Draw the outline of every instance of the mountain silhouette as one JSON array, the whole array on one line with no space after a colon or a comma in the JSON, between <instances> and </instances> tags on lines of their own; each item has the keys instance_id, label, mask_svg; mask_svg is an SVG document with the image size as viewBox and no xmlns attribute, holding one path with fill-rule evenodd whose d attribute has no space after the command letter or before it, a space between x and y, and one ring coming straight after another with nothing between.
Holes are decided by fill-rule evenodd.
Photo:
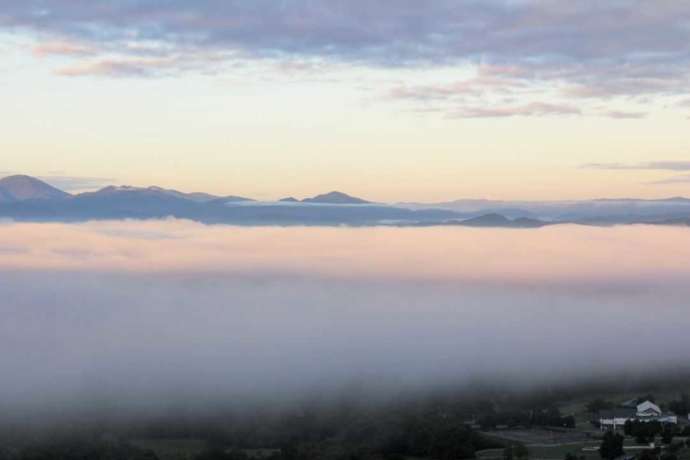
<instances>
[{"instance_id":1,"label":"mountain silhouette","mask_svg":"<svg viewBox=\"0 0 690 460\"><path fill-rule=\"evenodd\" d=\"M24 175L15 175L0 179L0 202L9 202L29 200L50 199L61 199L69 197L69 194L50 185L38 179Z\"/></svg>"},{"instance_id":2,"label":"mountain silhouette","mask_svg":"<svg viewBox=\"0 0 690 460\"><path fill-rule=\"evenodd\" d=\"M334 191L327 193L318 195L314 197L302 200L302 202L307 203L337 204L371 204L371 202L336 191Z\"/></svg>"}]
</instances>

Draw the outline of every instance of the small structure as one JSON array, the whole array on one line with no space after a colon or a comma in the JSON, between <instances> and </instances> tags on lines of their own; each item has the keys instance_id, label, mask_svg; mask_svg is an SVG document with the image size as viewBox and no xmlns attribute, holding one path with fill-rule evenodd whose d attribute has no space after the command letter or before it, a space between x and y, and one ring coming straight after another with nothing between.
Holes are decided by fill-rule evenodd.
<instances>
[{"instance_id":1,"label":"small structure","mask_svg":"<svg viewBox=\"0 0 690 460\"><path fill-rule=\"evenodd\" d=\"M645 401L639 404L638 404L636 408L637 412L637 417L643 418L654 417L658 417L662 415L662 411L659 406L649 401Z\"/></svg>"},{"instance_id":2,"label":"small structure","mask_svg":"<svg viewBox=\"0 0 690 460\"><path fill-rule=\"evenodd\" d=\"M599 413L599 422L601 430L614 430L624 426L627 421L653 422L654 421L664 424L678 424L677 415L663 412L660 407L650 401L645 401L640 403L634 408L626 407L610 410L604 410Z\"/></svg>"}]
</instances>

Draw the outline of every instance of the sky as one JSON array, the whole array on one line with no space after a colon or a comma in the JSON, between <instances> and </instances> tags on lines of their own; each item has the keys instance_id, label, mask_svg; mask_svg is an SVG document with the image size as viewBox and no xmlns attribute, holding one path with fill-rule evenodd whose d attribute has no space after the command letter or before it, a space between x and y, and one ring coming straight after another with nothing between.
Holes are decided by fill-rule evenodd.
<instances>
[{"instance_id":1,"label":"sky","mask_svg":"<svg viewBox=\"0 0 690 460\"><path fill-rule=\"evenodd\" d=\"M41 177L74 192L111 184L163 187L273 199L339 190L377 201L438 201L463 198L526 199L577 199L607 197L655 198L690 194L690 3L682 1L428 0L252 0L115 0L107 2L63 0L33 0L0 4L0 98L1 102L0 175L22 173Z\"/></svg>"},{"instance_id":2,"label":"sky","mask_svg":"<svg viewBox=\"0 0 690 460\"><path fill-rule=\"evenodd\" d=\"M579 383L626 373L625 383L642 376L678 375L687 369L690 235L684 228L649 226L590 227L563 225L528 230L445 227L423 228L253 228L213 226L172 219L161 221L108 221L85 223L0 223L0 349L14 351L0 354L0 404L5 414L35 405L44 410L57 410L61 424L72 406L105 407L114 412L145 408L148 416L179 406L261 401L329 395L359 384L367 395L385 394L390 397L416 389L434 389L437 385L509 382L512 389L560 382ZM635 353L622 352L633 336Z\"/></svg>"}]
</instances>

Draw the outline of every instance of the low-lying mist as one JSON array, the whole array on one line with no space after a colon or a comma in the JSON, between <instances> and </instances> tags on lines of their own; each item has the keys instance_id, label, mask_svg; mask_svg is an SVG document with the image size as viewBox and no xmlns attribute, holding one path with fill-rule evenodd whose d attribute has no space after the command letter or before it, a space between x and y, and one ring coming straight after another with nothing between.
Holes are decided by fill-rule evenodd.
<instances>
[{"instance_id":1,"label":"low-lying mist","mask_svg":"<svg viewBox=\"0 0 690 460\"><path fill-rule=\"evenodd\" d=\"M63 410L85 406L132 411L272 401L343 392L355 387L374 398L440 387L494 381L518 387L568 381L577 383L625 372L631 376L685 368L690 347L690 231L686 229L638 226L604 228L557 226L534 230L503 230L452 228L247 228L201 225L183 221L127 222L73 224L0 224L0 406L6 410L32 408Z\"/></svg>"}]
</instances>

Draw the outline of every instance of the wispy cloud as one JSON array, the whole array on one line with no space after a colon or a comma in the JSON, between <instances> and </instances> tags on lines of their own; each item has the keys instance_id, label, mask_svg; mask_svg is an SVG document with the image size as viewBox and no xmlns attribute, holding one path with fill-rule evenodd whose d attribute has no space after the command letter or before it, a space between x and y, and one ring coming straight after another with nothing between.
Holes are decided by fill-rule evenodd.
<instances>
[{"instance_id":1,"label":"wispy cloud","mask_svg":"<svg viewBox=\"0 0 690 460\"><path fill-rule=\"evenodd\" d=\"M112 60L101 60L62 68L57 70L56 74L69 77L92 76L127 77L140 77L153 76L170 67L171 61L164 59L140 59Z\"/></svg>"},{"instance_id":2,"label":"wispy cloud","mask_svg":"<svg viewBox=\"0 0 690 460\"><path fill-rule=\"evenodd\" d=\"M452 82L427 85L403 85L397 86L390 90L389 97L400 100L426 101L445 100L456 98L478 97L488 93L509 95L526 91L529 81L529 73L524 69L517 67L504 67L485 65L479 65L475 76Z\"/></svg>"},{"instance_id":3,"label":"wispy cloud","mask_svg":"<svg viewBox=\"0 0 690 460\"><path fill-rule=\"evenodd\" d=\"M686 184L690 184L690 174L680 175L674 176L669 178L656 181L650 182L650 184L655 185L669 185Z\"/></svg>"},{"instance_id":4,"label":"wispy cloud","mask_svg":"<svg viewBox=\"0 0 690 460\"><path fill-rule=\"evenodd\" d=\"M48 176L41 176L40 179L62 190L70 192L92 190L100 188L113 183L115 179L109 178L74 176L57 175L52 175Z\"/></svg>"},{"instance_id":5,"label":"wispy cloud","mask_svg":"<svg viewBox=\"0 0 690 460\"><path fill-rule=\"evenodd\" d=\"M679 172L686 171L690 171L690 161L655 161L651 162L631 163L590 163L581 165L581 168L586 169L609 171L674 171ZM653 185L667 185L690 184L690 174L683 174L674 176L667 178L646 182L646 184Z\"/></svg>"},{"instance_id":6,"label":"wispy cloud","mask_svg":"<svg viewBox=\"0 0 690 460\"><path fill-rule=\"evenodd\" d=\"M582 108L564 101L556 100L548 102L539 100L514 104L516 100L530 100L541 95L542 90L531 83L533 74L525 68L516 66L501 66L482 64L477 67L475 75L455 82L420 85L398 85L388 92L388 99L416 104L415 110L432 110L445 113L450 118L493 118L573 115L582 115Z\"/></svg>"},{"instance_id":7,"label":"wispy cloud","mask_svg":"<svg viewBox=\"0 0 690 460\"><path fill-rule=\"evenodd\" d=\"M615 119L641 119L647 116L647 112L632 112L612 110L613 111L607 111L602 113L602 117L603 116Z\"/></svg>"},{"instance_id":8,"label":"wispy cloud","mask_svg":"<svg viewBox=\"0 0 690 460\"><path fill-rule=\"evenodd\" d=\"M565 104L555 104L540 102L528 103L530 104L507 106L483 107L468 107L449 114L450 118L501 118L521 116L526 117L543 116L554 115L558 116L567 115L581 115L581 110L577 107Z\"/></svg>"},{"instance_id":9,"label":"wispy cloud","mask_svg":"<svg viewBox=\"0 0 690 460\"><path fill-rule=\"evenodd\" d=\"M587 169L608 170L637 170L660 171L690 171L690 161L655 161L653 162L631 163L590 163L582 165L581 168Z\"/></svg>"},{"instance_id":10,"label":"wispy cloud","mask_svg":"<svg viewBox=\"0 0 690 460\"><path fill-rule=\"evenodd\" d=\"M43 42L35 46L32 50L33 54L38 57L59 56L83 56L95 54L97 51L93 47L79 43L75 43L62 41L50 41L46 42Z\"/></svg>"}]
</instances>

